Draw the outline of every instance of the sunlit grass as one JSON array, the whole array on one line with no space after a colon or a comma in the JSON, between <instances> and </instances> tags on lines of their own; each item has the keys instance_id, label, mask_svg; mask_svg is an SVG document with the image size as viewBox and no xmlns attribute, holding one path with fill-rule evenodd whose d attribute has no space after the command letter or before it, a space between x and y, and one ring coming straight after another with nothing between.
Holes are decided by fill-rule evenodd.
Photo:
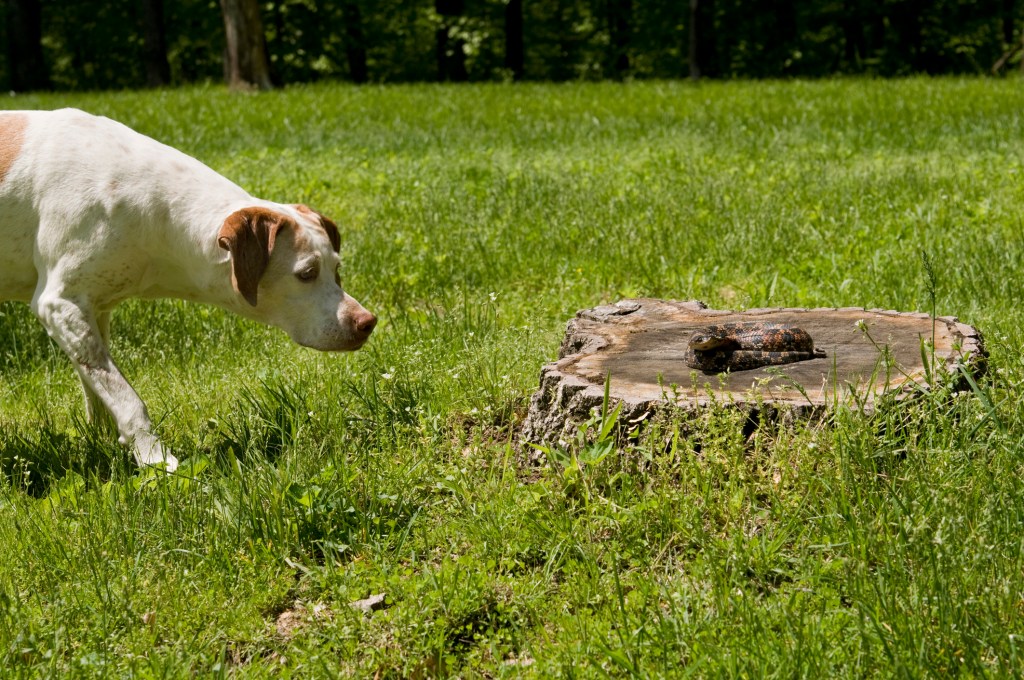
<instances>
[{"instance_id":1,"label":"sunlit grass","mask_svg":"<svg viewBox=\"0 0 1024 680\"><path fill-rule=\"evenodd\" d=\"M1012 675L1024 665L1018 635L1024 634L1024 413L1020 283L1024 277L1024 94L1015 80L879 81L354 87L323 85L241 97L217 88L9 98L6 108L76 106L111 116L197 157L261 197L316 206L343 225L344 285L382 320L369 345L354 355L330 356L295 347L283 334L196 304L129 302L115 314L113 352L184 465L177 479L139 473L110 434L87 426L75 373L22 305L0 304L0 662L24 676L200 675L383 676L833 676ZM825 424L788 429L766 424L748 439L740 415L714 408L685 423L665 417L613 449L599 422L542 468L523 466L517 431L542 363L555 357L565 322L578 309L636 295L703 300L715 307L861 306L955 314L983 330L992 360L976 393L884 407L871 419L840 409ZM367 616L347 604L383 592L386 607ZM287 610L305 624L283 635L274 623Z\"/></svg>"}]
</instances>

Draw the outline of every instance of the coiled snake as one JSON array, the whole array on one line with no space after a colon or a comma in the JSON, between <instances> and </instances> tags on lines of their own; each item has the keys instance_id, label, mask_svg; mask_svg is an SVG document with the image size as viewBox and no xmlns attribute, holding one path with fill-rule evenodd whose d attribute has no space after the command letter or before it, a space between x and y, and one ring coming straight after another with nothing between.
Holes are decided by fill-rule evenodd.
<instances>
[{"instance_id":1,"label":"coiled snake","mask_svg":"<svg viewBox=\"0 0 1024 680\"><path fill-rule=\"evenodd\" d=\"M815 349L811 336L801 328L781 323L763 322L741 322L706 326L695 331L689 341L684 360L689 367L709 373L719 373L725 371L738 371L825 357L825 352Z\"/></svg>"}]
</instances>

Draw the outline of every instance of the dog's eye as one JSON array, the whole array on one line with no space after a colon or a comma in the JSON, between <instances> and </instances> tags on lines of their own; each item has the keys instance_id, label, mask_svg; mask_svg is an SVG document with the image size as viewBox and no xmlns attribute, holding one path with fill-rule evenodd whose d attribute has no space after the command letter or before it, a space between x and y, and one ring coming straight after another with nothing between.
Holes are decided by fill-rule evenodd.
<instances>
[{"instance_id":1,"label":"dog's eye","mask_svg":"<svg viewBox=\"0 0 1024 680\"><path fill-rule=\"evenodd\" d=\"M296 273L296 277L303 282L311 282L316 279L319 273L318 268L314 267L309 268Z\"/></svg>"}]
</instances>

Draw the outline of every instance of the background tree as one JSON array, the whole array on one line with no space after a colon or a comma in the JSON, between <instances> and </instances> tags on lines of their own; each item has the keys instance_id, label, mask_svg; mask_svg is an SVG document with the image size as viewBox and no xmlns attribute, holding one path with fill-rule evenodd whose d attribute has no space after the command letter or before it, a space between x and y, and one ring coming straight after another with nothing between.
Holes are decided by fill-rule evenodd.
<instances>
[{"instance_id":1,"label":"background tree","mask_svg":"<svg viewBox=\"0 0 1024 680\"><path fill-rule=\"evenodd\" d=\"M1016 16L1016 0L1003 0L1001 18L1004 53L996 60L991 69L991 73L999 73L1011 59L1021 54L1024 49L1024 34L1016 38L1015 24ZM1020 59L1019 70L1024 74L1024 59Z\"/></svg>"},{"instance_id":2,"label":"background tree","mask_svg":"<svg viewBox=\"0 0 1024 680\"><path fill-rule=\"evenodd\" d=\"M225 79L232 89L271 89L273 86L271 81L265 34L257 0L220 0L224 20L226 48L224 58Z\"/></svg>"},{"instance_id":3,"label":"background tree","mask_svg":"<svg viewBox=\"0 0 1024 680\"><path fill-rule=\"evenodd\" d=\"M689 78L695 81L700 79L702 75L700 53L699 47L702 35L699 29L698 19L700 6L700 0L689 0L689 23L688 46L688 56Z\"/></svg>"},{"instance_id":4,"label":"background tree","mask_svg":"<svg viewBox=\"0 0 1024 680\"><path fill-rule=\"evenodd\" d=\"M506 0L504 16L505 38L505 65L514 80L521 80L524 75L525 60L524 51L523 16L523 0Z\"/></svg>"},{"instance_id":5,"label":"background tree","mask_svg":"<svg viewBox=\"0 0 1024 680\"><path fill-rule=\"evenodd\" d=\"M147 84L152 87L167 86L171 80L170 67L167 57L167 52L164 19L164 7L163 0L141 0L142 10L142 20L143 56L145 64Z\"/></svg>"},{"instance_id":6,"label":"background tree","mask_svg":"<svg viewBox=\"0 0 1024 680\"><path fill-rule=\"evenodd\" d=\"M688 49L689 77L694 80L698 80L702 77L714 77L718 75L716 42L715 11L714 0L690 0L689 7L689 32Z\"/></svg>"},{"instance_id":7,"label":"background tree","mask_svg":"<svg viewBox=\"0 0 1024 680\"><path fill-rule=\"evenodd\" d=\"M436 50L437 58L437 79L441 81L449 80L459 82L467 80L468 76L466 65L465 40L459 33L459 21L465 10L465 0L435 0L435 10L439 18L438 27L436 32L437 40Z\"/></svg>"},{"instance_id":8,"label":"background tree","mask_svg":"<svg viewBox=\"0 0 1024 680\"><path fill-rule=\"evenodd\" d=\"M10 89L16 91L46 89L50 87L50 81L42 49L42 12L39 0L6 0L4 8L7 27L6 35Z\"/></svg>"},{"instance_id":9,"label":"background tree","mask_svg":"<svg viewBox=\"0 0 1024 680\"><path fill-rule=\"evenodd\" d=\"M348 64L351 78L355 83L365 83L369 79L367 60L366 42L361 11L356 2L348 1L342 3L341 10L345 28L346 44L346 60Z\"/></svg>"},{"instance_id":10,"label":"background tree","mask_svg":"<svg viewBox=\"0 0 1024 680\"><path fill-rule=\"evenodd\" d=\"M1008 46L1014 43L1015 28L1016 0L1002 0L1001 7L1001 19L1003 38L1004 44Z\"/></svg>"},{"instance_id":11,"label":"background tree","mask_svg":"<svg viewBox=\"0 0 1024 680\"><path fill-rule=\"evenodd\" d=\"M613 78L620 79L626 76L630 70L630 60L629 56L631 32L632 12L632 0L606 0L607 6L608 41L609 45L606 73Z\"/></svg>"},{"instance_id":12,"label":"background tree","mask_svg":"<svg viewBox=\"0 0 1024 680\"><path fill-rule=\"evenodd\" d=\"M286 84L326 79L386 82L530 79L549 81L630 77L641 78L700 78L824 77L838 73L887 77L914 73L969 74L1016 71L1024 60L1021 30L1024 2L1013 0L611 0L233 0L81 0L59 3L40 0L1 0L5 22L0 20L0 86L21 90L38 88L73 89L130 88L169 82L173 84L229 78L245 87L269 87L271 81Z\"/></svg>"}]
</instances>

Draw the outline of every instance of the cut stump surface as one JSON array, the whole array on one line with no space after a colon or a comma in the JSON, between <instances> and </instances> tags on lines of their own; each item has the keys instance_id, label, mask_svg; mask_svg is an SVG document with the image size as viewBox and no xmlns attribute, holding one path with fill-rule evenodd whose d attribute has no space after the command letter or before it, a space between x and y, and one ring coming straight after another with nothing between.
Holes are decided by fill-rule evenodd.
<instances>
[{"instance_id":1,"label":"cut stump surface","mask_svg":"<svg viewBox=\"0 0 1024 680\"><path fill-rule=\"evenodd\" d=\"M980 332L952 317L933 317L923 313L857 308L755 309L738 312L709 309L700 302L637 299L580 311L569 323L557 360L542 368L540 389L534 394L524 429L524 440L538 443L566 437L602 403L606 376L610 376L610 400L622 404L621 417L638 420L659 407L696 408L714 402L750 408L755 405L808 416L832 404L854 399L866 411L872 410L878 396L891 393L905 397L927 383L926 360L942 372L978 373L983 366L984 350ZM707 325L747 321L777 322L800 327L811 335L816 349L824 350L825 357L776 366L712 375L691 369L683 360L692 332Z\"/></svg>"}]
</instances>

